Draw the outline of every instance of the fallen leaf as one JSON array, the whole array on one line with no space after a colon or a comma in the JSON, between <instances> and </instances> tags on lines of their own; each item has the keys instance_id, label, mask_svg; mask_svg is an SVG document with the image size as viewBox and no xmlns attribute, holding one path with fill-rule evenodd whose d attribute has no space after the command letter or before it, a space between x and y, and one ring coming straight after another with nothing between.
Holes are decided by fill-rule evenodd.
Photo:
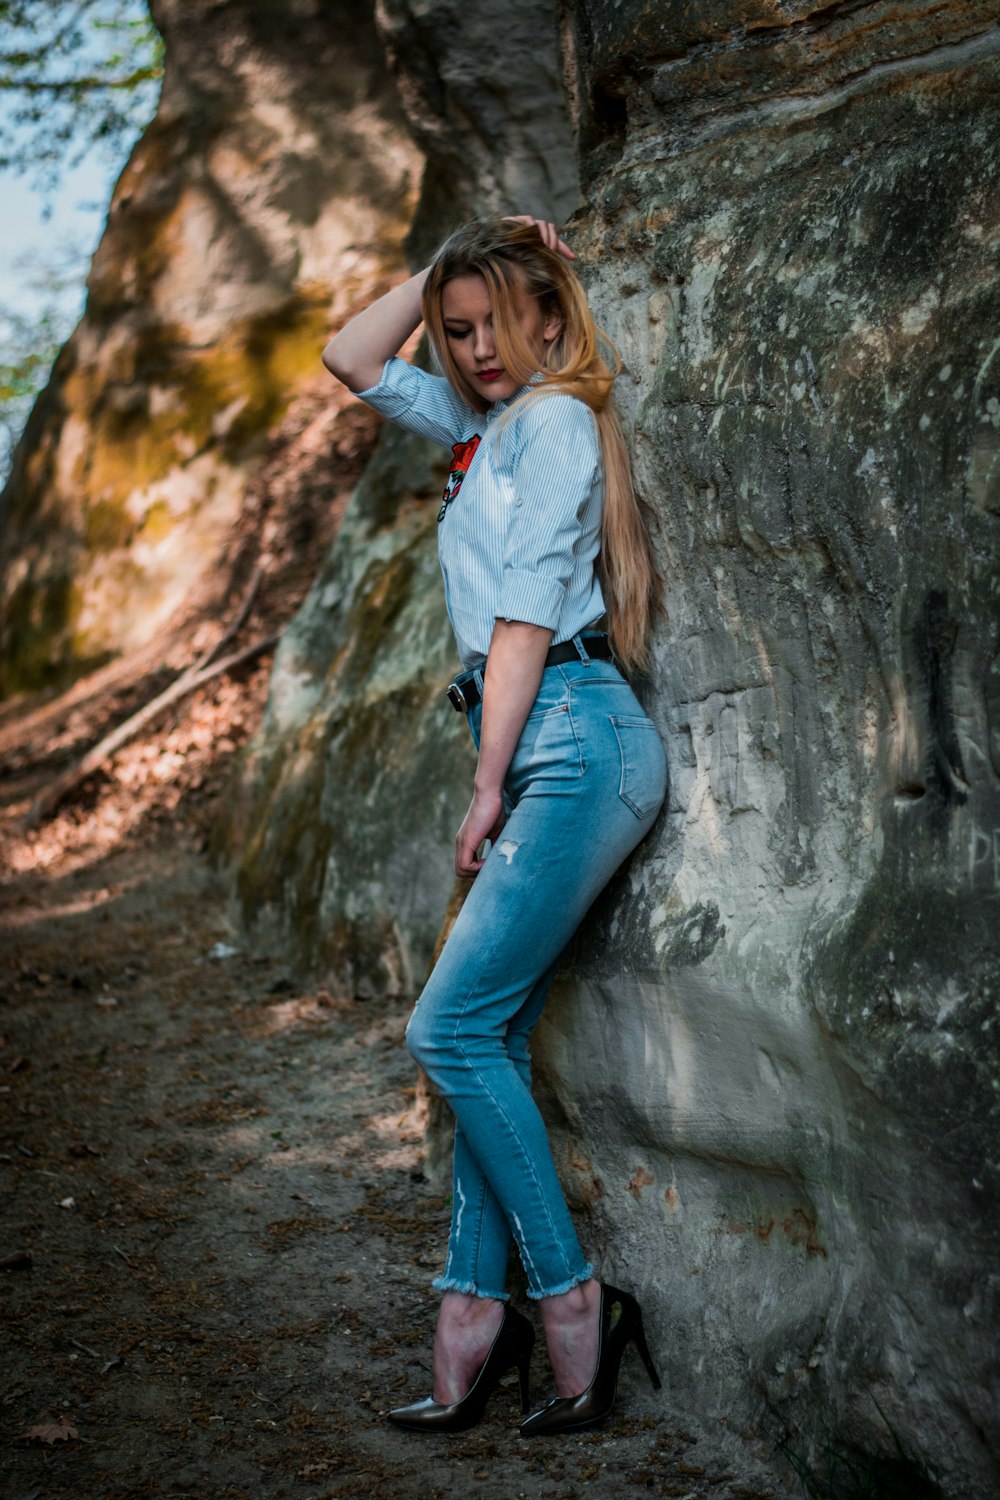
<instances>
[{"instance_id":1,"label":"fallen leaf","mask_svg":"<svg viewBox=\"0 0 1000 1500\"><path fill-rule=\"evenodd\" d=\"M84 1158L89 1156L98 1157L102 1154L97 1148L87 1143L76 1140L72 1140L67 1143L67 1149L70 1155L76 1158Z\"/></svg>"},{"instance_id":2,"label":"fallen leaf","mask_svg":"<svg viewBox=\"0 0 1000 1500\"><path fill-rule=\"evenodd\" d=\"M13 1074L27 1070L31 1068L31 1062L30 1058L24 1055L20 1055L13 1060L9 1065L7 1069L8 1073Z\"/></svg>"},{"instance_id":3,"label":"fallen leaf","mask_svg":"<svg viewBox=\"0 0 1000 1500\"><path fill-rule=\"evenodd\" d=\"M38 1441L51 1446L56 1442L71 1439L78 1439L79 1434L77 1429L69 1417L63 1415L56 1421L51 1420L37 1424L20 1435L22 1439L28 1441Z\"/></svg>"},{"instance_id":4,"label":"fallen leaf","mask_svg":"<svg viewBox=\"0 0 1000 1500\"><path fill-rule=\"evenodd\" d=\"M32 1263L31 1253L25 1250L16 1250L0 1258L0 1269L10 1270L31 1268Z\"/></svg>"}]
</instances>

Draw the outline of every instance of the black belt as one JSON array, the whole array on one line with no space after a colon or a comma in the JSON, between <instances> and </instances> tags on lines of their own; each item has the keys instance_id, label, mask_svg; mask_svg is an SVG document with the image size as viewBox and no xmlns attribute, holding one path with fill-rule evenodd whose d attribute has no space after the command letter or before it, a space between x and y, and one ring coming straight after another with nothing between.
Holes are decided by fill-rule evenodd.
<instances>
[{"instance_id":1,"label":"black belt","mask_svg":"<svg viewBox=\"0 0 1000 1500\"><path fill-rule=\"evenodd\" d=\"M448 699L456 710L467 714L481 701L481 693L473 675L461 682L453 681L446 690ZM613 651L606 635L589 635L581 638L586 658L597 660L613 660ZM581 660L580 654L573 640L550 647L545 659L544 668Z\"/></svg>"}]
</instances>

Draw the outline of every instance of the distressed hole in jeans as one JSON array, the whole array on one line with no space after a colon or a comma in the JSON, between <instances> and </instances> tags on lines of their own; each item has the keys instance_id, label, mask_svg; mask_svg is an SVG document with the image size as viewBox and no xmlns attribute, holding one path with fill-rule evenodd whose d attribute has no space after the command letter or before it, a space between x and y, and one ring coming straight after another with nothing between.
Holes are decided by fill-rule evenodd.
<instances>
[{"instance_id":1,"label":"distressed hole in jeans","mask_svg":"<svg viewBox=\"0 0 1000 1500\"><path fill-rule=\"evenodd\" d=\"M498 855L504 858L509 866L520 847L518 843L508 838L503 838L496 847L496 851Z\"/></svg>"}]
</instances>

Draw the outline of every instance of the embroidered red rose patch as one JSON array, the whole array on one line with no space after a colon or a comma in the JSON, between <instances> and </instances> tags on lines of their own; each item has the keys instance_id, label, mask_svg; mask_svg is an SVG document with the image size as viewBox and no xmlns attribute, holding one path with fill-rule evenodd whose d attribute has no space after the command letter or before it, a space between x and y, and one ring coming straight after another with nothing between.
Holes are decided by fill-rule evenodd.
<instances>
[{"instance_id":1,"label":"embroidered red rose patch","mask_svg":"<svg viewBox=\"0 0 1000 1500\"><path fill-rule=\"evenodd\" d=\"M442 502L437 519L439 524L443 521L448 507L457 496L480 443L480 436L477 434L465 442L453 445L453 459L447 482L442 495Z\"/></svg>"}]
</instances>

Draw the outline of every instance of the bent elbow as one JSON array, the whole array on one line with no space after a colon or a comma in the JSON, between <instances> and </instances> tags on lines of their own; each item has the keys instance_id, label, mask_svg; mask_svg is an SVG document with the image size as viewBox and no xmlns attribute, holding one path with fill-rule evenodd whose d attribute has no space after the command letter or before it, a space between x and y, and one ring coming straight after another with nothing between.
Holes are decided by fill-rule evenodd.
<instances>
[{"instance_id":1,"label":"bent elbow","mask_svg":"<svg viewBox=\"0 0 1000 1500\"><path fill-rule=\"evenodd\" d=\"M382 371L382 364L375 365L363 359L352 358L349 352L338 347L338 340L336 336L325 347L322 354L322 362L327 370L353 393L363 392L379 382Z\"/></svg>"},{"instance_id":2,"label":"bent elbow","mask_svg":"<svg viewBox=\"0 0 1000 1500\"><path fill-rule=\"evenodd\" d=\"M338 357L338 352L336 348L336 339L332 339L322 351L322 361L326 369L336 378L345 384L350 385L350 373L343 360Z\"/></svg>"}]
</instances>

